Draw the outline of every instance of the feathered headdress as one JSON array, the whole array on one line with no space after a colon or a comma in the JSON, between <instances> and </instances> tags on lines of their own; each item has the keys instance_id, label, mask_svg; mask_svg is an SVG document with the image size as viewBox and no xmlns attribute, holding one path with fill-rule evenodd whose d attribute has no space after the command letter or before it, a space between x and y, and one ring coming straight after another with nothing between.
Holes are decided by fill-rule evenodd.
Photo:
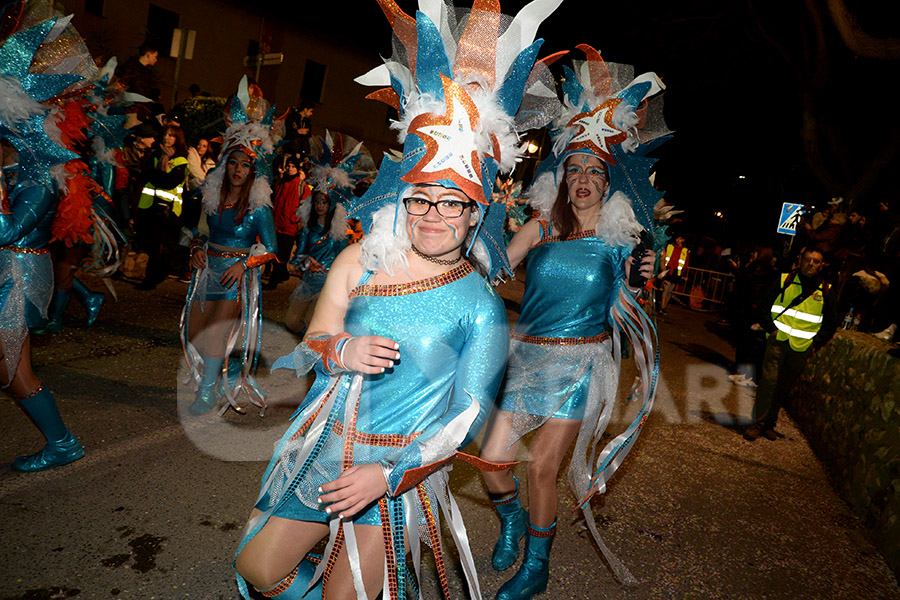
<instances>
[{"instance_id":1,"label":"feathered headdress","mask_svg":"<svg viewBox=\"0 0 900 600\"><path fill-rule=\"evenodd\" d=\"M385 155L378 177L360 202L354 203L348 215L360 219L368 233L375 211L391 203L397 212L404 189L415 184L432 183L460 190L480 205L482 218L476 227L475 239L483 245L492 278L502 269L509 271L502 235L505 206L492 207L489 200L498 171L509 172L523 153L517 132L545 125L559 110L551 74L543 62L535 62L542 40L534 40L538 25L558 7L562 0L534 0L513 18L501 14L497 0L477 0L470 12L456 10L450 2L422 1L414 19L400 10L393 0L377 0L395 32L394 56L356 81L365 85L387 86L367 96L387 103L398 110L400 119L392 124L405 148L399 162Z\"/></svg>"},{"instance_id":2,"label":"feathered headdress","mask_svg":"<svg viewBox=\"0 0 900 600\"><path fill-rule=\"evenodd\" d=\"M564 163L568 156L586 153L597 157L607 165L609 172L609 199L619 192L630 201L638 222L645 229L652 232L654 221L653 209L663 195L649 182L650 169L657 160L646 157L647 153L666 140L669 132L663 120L661 92L666 88L654 72L635 77L632 66L604 62L598 51L585 43L576 47L585 53L588 60L574 64L574 69L564 66L565 79L562 86L565 97L563 111L551 127L552 154L539 165L535 182L528 194L530 204L548 215L555 200Z\"/></svg>"},{"instance_id":3,"label":"feathered headdress","mask_svg":"<svg viewBox=\"0 0 900 600\"><path fill-rule=\"evenodd\" d=\"M337 203L351 201L353 197L353 189L358 182L375 174L376 169L370 153L362 143L339 133L333 135L327 130L324 138L314 137L310 154L311 162L311 169L307 182L313 186L313 191L328 194L333 209Z\"/></svg>"},{"instance_id":4,"label":"feathered headdress","mask_svg":"<svg viewBox=\"0 0 900 600\"><path fill-rule=\"evenodd\" d=\"M81 38L70 24L71 17L59 17L48 2L20 0L7 5L0 10L0 135L16 148L19 156L18 179L49 186L52 182L50 172L53 167L78 157L61 143L60 134L52 119L47 119L53 100L76 92L96 76L96 69Z\"/></svg>"},{"instance_id":5,"label":"feathered headdress","mask_svg":"<svg viewBox=\"0 0 900 600\"><path fill-rule=\"evenodd\" d=\"M255 161L255 178L250 194L249 202L251 211L261 206L271 206L271 184L272 176L271 168L278 136L274 115L275 107L270 107L262 97L258 87L254 86L251 91L246 75L241 80L236 94L230 98L225 107L225 118L227 125L219 160L217 166L208 174L203 186L203 203L206 214L214 214L218 209L228 156L239 149Z\"/></svg>"}]
</instances>

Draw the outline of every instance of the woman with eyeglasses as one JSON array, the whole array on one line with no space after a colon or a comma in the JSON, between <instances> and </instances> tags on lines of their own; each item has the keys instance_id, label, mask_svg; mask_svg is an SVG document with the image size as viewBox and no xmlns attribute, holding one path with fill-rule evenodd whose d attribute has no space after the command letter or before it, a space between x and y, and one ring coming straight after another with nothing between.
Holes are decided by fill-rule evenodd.
<instances>
[{"instance_id":1,"label":"woman with eyeglasses","mask_svg":"<svg viewBox=\"0 0 900 600\"><path fill-rule=\"evenodd\" d=\"M271 462L235 566L242 577L266 594L289 580L300 594L313 579L316 565L303 557L332 529L343 526L343 540L353 533L355 551L335 547L327 561L336 561L323 577L329 597L355 597L350 564L359 569L369 597L382 587L386 541L400 505L425 501L446 476L436 472L434 485L416 487L423 479L449 459L478 432L498 388L506 353L508 329L503 303L480 273L488 266L467 252L483 209L457 189L435 185L415 185L403 192L395 227L396 202L379 209L364 241L345 248L332 264L304 341L289 359L299 374L310 361L316 361L316 380ZM434 525L440 493L425 518ZM403 542L392 562L403 561ZM309 470L300 468L304 452Z\"/></svg>"}]
</instances>

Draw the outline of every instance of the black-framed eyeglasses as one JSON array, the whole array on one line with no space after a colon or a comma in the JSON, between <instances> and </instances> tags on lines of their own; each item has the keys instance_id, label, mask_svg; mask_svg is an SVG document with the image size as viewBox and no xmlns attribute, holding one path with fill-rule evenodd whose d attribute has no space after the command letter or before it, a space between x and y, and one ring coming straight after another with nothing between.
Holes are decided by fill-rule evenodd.
<instances>
[{"instance_id":1,"label":"black-framed eyeglasses","mask_svg":"<svg viewBox=\"0 0 900 600\"><path fill-rule=\"evenodd\" d=\"M452 200L444 199L436 202L417 197L412 197L402 199L408 214L416 216L425 216L432 206L437 210L438 214L446 218L456 218L460 217L465 209L476 205L473 201Z\"/></svg>"}]
</instances>

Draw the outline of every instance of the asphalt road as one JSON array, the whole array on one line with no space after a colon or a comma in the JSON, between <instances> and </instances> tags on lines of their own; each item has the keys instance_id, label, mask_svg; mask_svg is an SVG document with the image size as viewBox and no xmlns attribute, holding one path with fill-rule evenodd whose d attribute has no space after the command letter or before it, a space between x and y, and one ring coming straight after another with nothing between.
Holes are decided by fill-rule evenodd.
<instances>
[{"instance_id":1,"label":"asphalt road","mask_svg":"<svg viewBox=\"0 0 900 600\"><path fill-rule=\"evenodd\" d=\"M83 442L88 455L72 465L35 474L13 473L8 466L16 455L37 450L44 440L13 402L0 403L0 505L4 524L0 540L0 599L236 599L231 560L267 460L308 382L284 372L268 373L272 359L288 352L298 340L280 325L293 282L265 295L264 354L259 378L274 405L262 419L254 413L192 419L182 414L192 395L179 381L180 348L177 329L186 286L170 279L153 292L138 292L127 282L116 282L119 302L109 299L94 327L82 328L83 311L73 302L66 315L69 325L61 334L34 339L34 367L56 396L66 422ZM794 424L783 415L779 441L746 442L738 435L752 404L752 391L728 384L726 367L734 353L709 316L674 307L660 322L662 362L661 388L655 408L634 450L593 507L605 541L640 582L635 588L617 584L573 512L573 499L561 479L560 523L553 553L548 598L673 599L691 598L900 599L897 581L846 504L834 492L825 471ZM450 480L469 528L484 598L491 598L510 573L494 573L489 554L499 528L476 471L463 464L456 467ZM624 428L634 407L622 406L609 429ZM451 569L452 597L467 598L457 570ZM513 310L521 287L513 283L503 290ZM634 372L623 369L623 387L629 387Z\"/></svg>"}]
</instances>

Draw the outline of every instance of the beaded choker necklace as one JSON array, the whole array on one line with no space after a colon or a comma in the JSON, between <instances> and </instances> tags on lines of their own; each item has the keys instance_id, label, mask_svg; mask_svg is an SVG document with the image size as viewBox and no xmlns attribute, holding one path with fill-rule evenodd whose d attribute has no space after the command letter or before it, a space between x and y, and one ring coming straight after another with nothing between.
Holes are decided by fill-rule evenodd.
<instances>
[{"instance_id":1,"label":"beaded choker necklace","mask_svg":"<svg viewBox=\"0 0 900 600\"><path fill-rule=\"evenodd\" d=\"M415 254L421 258L433 263L447 266L454 265L460 261L463 258L460 256L454 259L441 259L430 256L424 254L420 251L412 244L411 247Z\"/></svg>"}]
</instances>

